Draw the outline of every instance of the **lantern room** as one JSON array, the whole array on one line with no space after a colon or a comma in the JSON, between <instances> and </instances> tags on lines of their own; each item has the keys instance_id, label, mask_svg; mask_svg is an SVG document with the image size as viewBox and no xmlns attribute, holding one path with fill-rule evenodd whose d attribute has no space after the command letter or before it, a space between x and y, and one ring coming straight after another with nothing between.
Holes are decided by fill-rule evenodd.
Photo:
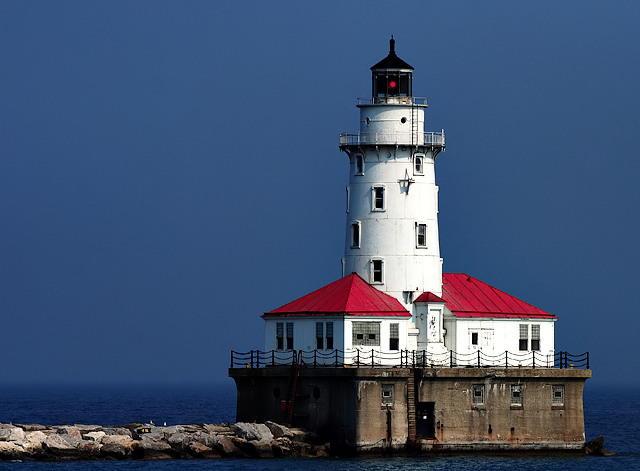
<instances>
[{"instance_id":1,"label":"lantern room","mask_svg":"<svg viewBox=\"0 0 640 471\"><path fill-rule=\"evenodd\" d=\"M415 69L397 56L395 52L395 41L392 36L390 40L390 50L388 56L370 68L372 71L372 96L375 103L384 103L388 97L412 97L412 71Z\"/></svg>"}]
</instances>

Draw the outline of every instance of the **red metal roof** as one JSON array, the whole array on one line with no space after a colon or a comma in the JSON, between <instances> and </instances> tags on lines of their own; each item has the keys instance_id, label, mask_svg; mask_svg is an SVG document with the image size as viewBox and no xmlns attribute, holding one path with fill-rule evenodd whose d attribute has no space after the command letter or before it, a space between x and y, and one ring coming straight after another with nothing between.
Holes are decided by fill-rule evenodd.
<instances>
[{"instance_id":1,"label":"red metal roof","mask_svg":"<svg viewBox=\"0 0 640 471\"><path fill-rule=\"evenodd\" d=\"M555 316L510 295L466 274L454 273L444 273L443 278L443 292L442 297L445 301L448 308L458 317L481 317L504 318L544 318L555 319Z\"/></svg>"},{"instance_id":2,"label":"red metal roof","mask_svg":"<svg viewBox=\"0 0 640 471\"><path fill-rule=\"evenodd\" d=\"M441 303L445 303L446 301L440 297L431 292L425 292L420 295L414 302L426 302Z\"/></svg>"},{"instance_id":3,"label":"red metal roof","mask_svg":"<svg viewBox=\"0 0 640 471\"><path fill-rule=\"evenodd\" d=\"M402 306L398 300L378 290L364 281L364 280L355 273L344 277L311 293L264 314L263 317L300 316L354 315L359 316L394 316L411 317L410 313Z\"/></svg>"}]
</instances>

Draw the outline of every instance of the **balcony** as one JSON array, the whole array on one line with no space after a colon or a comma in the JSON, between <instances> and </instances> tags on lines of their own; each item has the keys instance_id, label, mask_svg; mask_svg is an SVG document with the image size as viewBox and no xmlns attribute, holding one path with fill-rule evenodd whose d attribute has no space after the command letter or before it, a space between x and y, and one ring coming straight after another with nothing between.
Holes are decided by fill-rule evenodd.
<instances>
[{"instance_id":1,"label":"balcony","mask_svg":"<svg viewBox=\"0 0 640 471\"><path fill-rule=\"evenodd\" d=\"M341 133L339 143L340 147L363 145L388 145L425 146L445 148L445 138L444 129L440 132L407 132L385 133L357 133L353 134Z\"/></svg>"},{"instance_id":2,"label":"balcony","mask_svg":"<svg viewBox=\"0 0 640 471\"><path fill-rule=\"evenodd\" d=\"M428 106L426 97L389 96L389 97L357 98L357 106L378 105L382 104L395 105L411 105L424 107Z\"/></svg>"},{"instance_id":3,"label":"balcony","mask_svg":"<svg viewBox=\"0 0 640 471\"><path fill-rule=\"evenodd\" d=\"M488 355L480 350L475 352L459 353L452 350L439 354L430 353L425 350L413 351L409 350L387 351L380 351L379 347L368 350L357 348L345 350L311 350L305 351L283 350L239 352L231 351L231 361L230 368L260 368L277 366L300 365L304 367L333 367L338 368L353 367L357 368L364 367L444 368L482 368L519 369L524 368L541 369L590 369L590 361L589 352L574 354L564 351L544 353L535 351L525 352L511 352L507 351Z\"/></svg>"}]
</instances>

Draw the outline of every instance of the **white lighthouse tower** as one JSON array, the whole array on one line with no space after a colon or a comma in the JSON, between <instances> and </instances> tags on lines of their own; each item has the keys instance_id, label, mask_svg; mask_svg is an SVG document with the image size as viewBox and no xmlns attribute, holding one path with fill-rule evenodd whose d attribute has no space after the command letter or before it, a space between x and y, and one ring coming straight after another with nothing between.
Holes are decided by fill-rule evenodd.
<instances>
[{"instance_id":1,"label":"white lighthouse tower","mask_svg":"<svg viewBox=\"0 0 640 471\"><path fill-rule=\"evenodd\" d=\"M416 317L413 301L422 293L431 292L438 296L442 295L442 261L440 257L438 227L438 188L435 182L434 161L439 152L444 149L444 132L424 132L426 98L414 97L412 91L412 67L395 54L395 42L392 36L388 56L372 67L372 98L357 100L360 113L360 132L356 134L340 134L340 147L350 158L350 173L347 191L347 219L345 253L343 261L343 274L356 273L378 289L396 298Z\"/></svg>"},{"instance_id":2,"label":"white lighthouse tower","mask_svg":"<svg viewBox=\"0 0 640 471\"><path fill-rule=\"evenodd\" d=\"M538 363L552 364L554 356L554 325L556 317L466 274L444 273L439 248L438 205L438 187L435 180L435 159L445 147L444 132L424 132L427 99L413 96L412 83L413 68L396 55L392 36L388 56L372 67L372 97L358 100L360 127L358 134L340 134L340 149L348 155L350 162L347 194L345 252L342 262L342 278L265 314L265 350L320 350L324 356L335 349L344 352L344 362L359 361L359 350L367 350L372 358L379 353L378 362L390 364L408 351L419 352L431 364L449 364L478 364L479 352L490 358L500 354L520 364Z\"/></svg>"}]
</instances>

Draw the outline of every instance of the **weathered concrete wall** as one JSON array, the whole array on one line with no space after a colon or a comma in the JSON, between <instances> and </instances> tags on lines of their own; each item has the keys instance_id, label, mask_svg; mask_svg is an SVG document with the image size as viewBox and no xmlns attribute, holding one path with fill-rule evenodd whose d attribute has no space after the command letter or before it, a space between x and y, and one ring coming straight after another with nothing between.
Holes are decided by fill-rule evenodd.
<instances>
[{"instance_id":1,"label":"weathered concrete wall","mask_svg":"<svg viewBox=\"0 0 640 471\"><path fill-rule=\"evenodd\" d=\"M452 446L472 443L482 448L569 448L582 448L585 442L583 404L583 389L585 380L590 376L590 370L524 369L434 369L418 371L418 401L435 402L436 439L434 445ZM472 404L472 385L482 385L484 389L484 401L480 404ZM521 385L522 405L511 404L511 385ZM563 404L552 404L553 385L564 386Z\"/></svg>"},{"instance_id":2,"label":"weathered concrete wall","mask_svg":"<svg viewBox=\"0 0 640 471\"><path fill-rule=\"evenodd\" d=\"M335 443L357 443L356 425L358 410L356 403L358 382L351 378L349 373L356 373L355 369L328 368L302 369L297 383L291 423L304 428ZM269 420L282 423L289 422L286 406L291 384L291 367L272 367L257 369L232 369L229 374L235 379L238 393L237 410L237 421L262 422Z\"/></svg>"},{"instance_id":3,"label":"weathered concrete wall","mask_svg":"<svg viewBox=\"0 0 640 471\"><path fill-rule=\"evenodd\" d=\"M582 398L584 383L591 375L591 370L462 368L432 368L420 369L390 368L348 368L302 368L298 377L293 411L292 424L316 433L336 450L347 448L365 450L392 446L398 450L415 444L424 450L563 449L581 449L585 442ZM235 379L238 391L237 421L269 421L287 422L286 404L291 382L291 369L286 367L255 369L231 369L229 373ZM415 441L415 431L409 428L410 419L416 418L416 403L433 403L433 419L434 439ZM522 405L513 405L511 399L511 385L521 385ZM564 386L563 404L552 404L553 385ZM483 402L477 405L471 401L474 384L484 387ZM382 394L383 389L392 391L392 400Z\"/></svg>"}]
</instances>

